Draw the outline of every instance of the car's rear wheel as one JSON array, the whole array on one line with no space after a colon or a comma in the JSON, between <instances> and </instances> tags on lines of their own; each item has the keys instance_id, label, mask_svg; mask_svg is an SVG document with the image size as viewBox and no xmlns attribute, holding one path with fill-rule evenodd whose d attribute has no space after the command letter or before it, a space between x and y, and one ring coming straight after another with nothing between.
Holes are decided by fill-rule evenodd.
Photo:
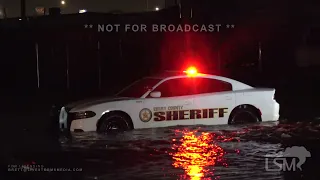
<instances>
[{"instance_id":1,"label":"car's rear wheel","mask_svg":"<svg viewBox=\"0 0 320 180\"><path fill-rule=\"evenodd\" d=\"M237 109L233 112L232 113L230 117L229 124L243 124L259 122L260 120L260 116L254 108L249 106L243 106Z\"/></svg>"},{"instance_id":2,"label":"car's rear wheel","mask_svg":"<svg viewBox=\"0 0 320 180\"><path fill-rule=\"evenodd\" d=\"M125 116L119 113L114 113L104 116L101 118L97 128L97 132L102 133L113 133L122 132L126 131L130 129L129 123L129 119Z\"/></svg>"}]
</instances>

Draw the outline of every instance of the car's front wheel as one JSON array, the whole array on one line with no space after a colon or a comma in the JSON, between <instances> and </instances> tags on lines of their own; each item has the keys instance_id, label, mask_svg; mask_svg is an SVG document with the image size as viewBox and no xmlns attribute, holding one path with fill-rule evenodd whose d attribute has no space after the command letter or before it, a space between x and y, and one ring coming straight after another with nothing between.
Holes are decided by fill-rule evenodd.
<instances>
[{"instance_id":1,"label":"car's front wheel","mask_svg":"<svg viewBox=\"0 0 320 180\"><path fill-rule=\"evenodd\" d=\"M237 109L233 112L232 113L229 120L229 124L241 124L252 123L259 122L260 120L259 114L257 112L253 107L248 106L244 106Z\"/></svg>"},{"instance_id":2,"label":"car's front wheel","mask_svg":"<svg viewBox=\"0 0 320 180\"><path fill-rule=\"evenodd\" d=\"M130 129L129 123L128 123L129 121L127 117L119 113L111 113L101 118L99 123L97 127L97 132L102 133L118 132L122 132L126 131Z\"/></svg>"}]
</instances>

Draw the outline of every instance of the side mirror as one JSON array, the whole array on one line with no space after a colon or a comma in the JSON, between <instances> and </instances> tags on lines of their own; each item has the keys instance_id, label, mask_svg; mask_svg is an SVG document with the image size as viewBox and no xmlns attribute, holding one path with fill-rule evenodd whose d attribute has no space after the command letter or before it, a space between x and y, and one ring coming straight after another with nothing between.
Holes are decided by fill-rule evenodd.
<instances>
[{"instance_id":1,"label":"side mirror","mask_svg":"<svg viewBox=\"0 0 320 180\"><path fill-rule=\"evenodd\" d=\"M150 96L154 98L158 98L161 97L161 92L159 91L153 91L155 92L151 92L150 95Z\"/></svg>"}]
</instances>

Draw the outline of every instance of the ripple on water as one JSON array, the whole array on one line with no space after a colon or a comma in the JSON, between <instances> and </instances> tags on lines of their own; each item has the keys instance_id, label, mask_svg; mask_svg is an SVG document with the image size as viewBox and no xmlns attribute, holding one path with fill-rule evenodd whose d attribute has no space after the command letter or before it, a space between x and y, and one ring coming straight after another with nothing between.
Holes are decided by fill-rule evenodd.
<instances>
[{"instance_id":1,"label":"ripple on water","mask_svg":"<svg viewBox=\"0 0 320 180\"><path fill-rule=\"evenodd\" d=\"M136 130L115 135L102 135L94 133L87 133L73 134L72 141L63 145L65 151L82 151L88 154L99 150L99 153L95 153L96 158L86 159L84 161L90 169L87 178L92 180L95 177L99 179L190 179L194 180L211 178L209 179L283 179L282 174L278 172L267 172L265 169L265 154L275 153L283 149L280 141L268 141L261 138L268 133L275 133L275 123L267 123L265 124L250 126L206 126L176 127ZM97 168L94 166L100 166L102 162L106 166ZM100 158L101 153L108 157L104 158Z\"/></svg>"}]
</instances>

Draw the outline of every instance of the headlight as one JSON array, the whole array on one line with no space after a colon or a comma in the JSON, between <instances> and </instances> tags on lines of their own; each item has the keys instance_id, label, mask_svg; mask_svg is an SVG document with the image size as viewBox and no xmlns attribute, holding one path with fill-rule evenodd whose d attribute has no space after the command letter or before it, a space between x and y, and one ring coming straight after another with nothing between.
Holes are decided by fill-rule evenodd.
<instances>
[{"instance_id":1,"label":"headlight","mask_svg":"<svg viewBox=\"0 0 320 180\"><path fill-rule=\"evenodd\" d=\"M94 116L97 114L92 111L83 111L81 112L76 112L70 113L70 118L73 120L78 119L82 119L94 117Z\"/></svg>"}]
</instances>

